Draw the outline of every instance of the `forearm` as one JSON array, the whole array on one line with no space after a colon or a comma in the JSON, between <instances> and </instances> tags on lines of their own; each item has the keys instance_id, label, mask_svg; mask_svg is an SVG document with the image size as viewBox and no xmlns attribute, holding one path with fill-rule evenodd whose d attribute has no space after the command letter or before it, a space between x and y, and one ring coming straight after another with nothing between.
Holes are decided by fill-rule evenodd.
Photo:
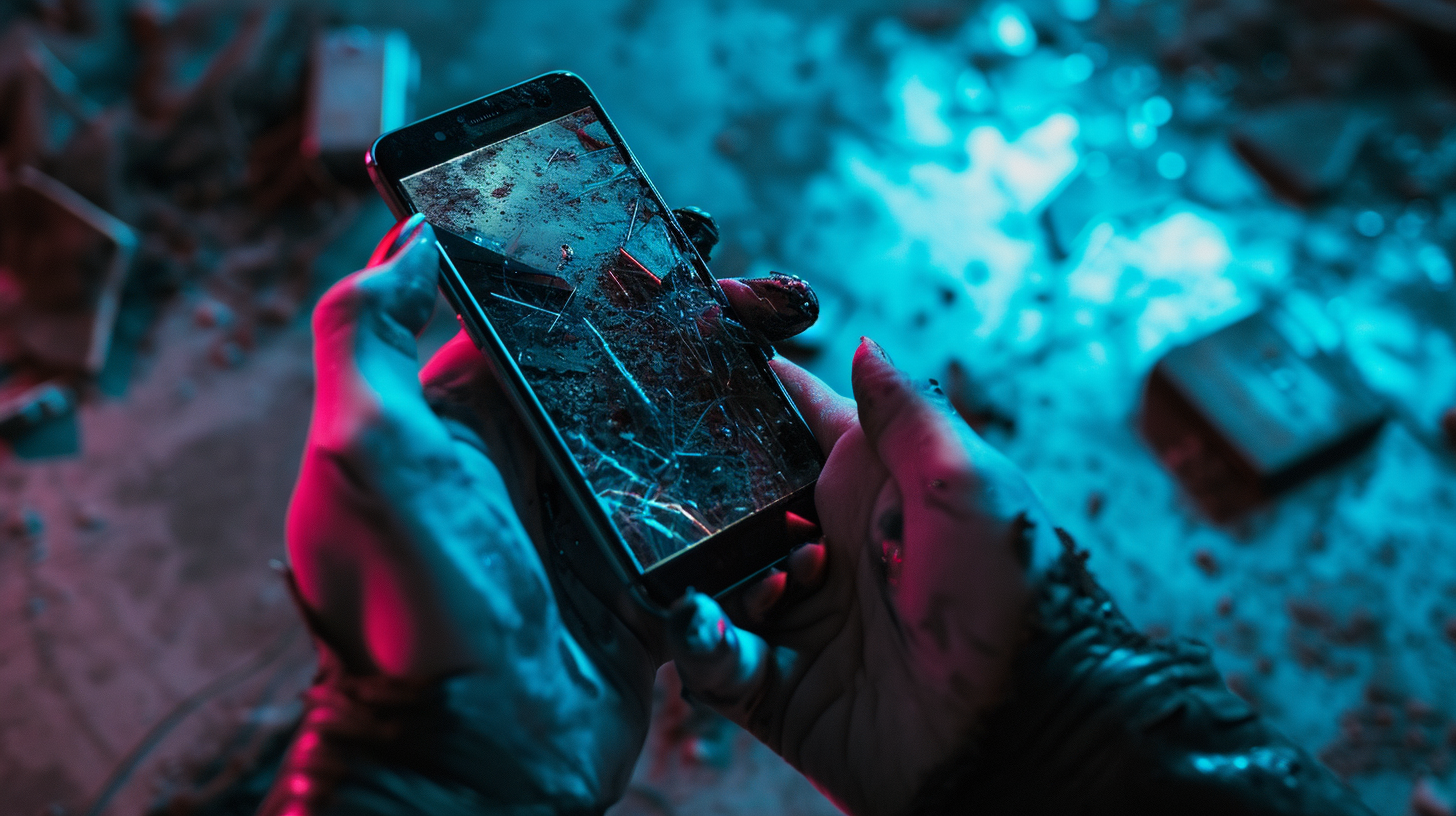
<instances>
[{"instance_id":1,"label":"forearm","mask_svg":"<svg viewBox=\"0 0 1456 816\"><path fill-rule=\"evenodd\" d=\"M981 732L927 784L913 812L939 816L954 814L1233 814L1371 816L1355 794L1306 752L1273 729L1225 686L1205 645L1188 640L1154 641L1137 632L1086 570L1084 558L1063 535L1064 553L1040 580L1028 625L1029 636L1017 660L1010 697L990 715Z\"/></svg>"}]
</instances>

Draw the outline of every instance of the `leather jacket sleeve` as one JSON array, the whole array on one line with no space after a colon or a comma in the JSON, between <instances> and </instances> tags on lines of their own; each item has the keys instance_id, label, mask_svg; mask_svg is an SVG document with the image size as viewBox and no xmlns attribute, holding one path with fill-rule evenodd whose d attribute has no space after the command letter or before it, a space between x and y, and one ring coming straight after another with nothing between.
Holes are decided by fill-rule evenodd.
<instances>
[{"instance_id":1,"label":"leather jacket sleeve","mask_svg":"<svg viewBox=\"0 0 1456 816\"><path fill-rule=\"evenodd\" d=\"M1226 687L1205 644L1185 639L1155 640L1138 633L1085 568L1086 552L1078 552L1069 536L1059 530L1064 552L1039 583L1028 621L1029 638L1017 659L1009 697L991 714L982 730L925 786L913 812L927 816L962 814L1118 814L1122 816L1149 814L1296 816L1373 816L1355 794L1312 756L1283 736Z\"/></svg>"}]
</instances>

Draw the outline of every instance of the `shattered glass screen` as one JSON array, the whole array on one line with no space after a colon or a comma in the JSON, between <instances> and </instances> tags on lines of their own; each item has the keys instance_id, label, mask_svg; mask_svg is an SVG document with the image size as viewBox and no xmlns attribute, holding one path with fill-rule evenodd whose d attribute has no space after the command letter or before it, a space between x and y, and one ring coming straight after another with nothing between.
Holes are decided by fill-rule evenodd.
<instances>
[{"instance_id":1,"label":"shattered glass screen","mask_svg":"<svg viewBox=\"0 0 1456 816\"><path fill-rule=\"evenodd\" d=\"M435 226L441 241L585 474L591 488L644 570L816 480L820 466L814 443L757 364L741 328L724 317L714 292L700 279L666 225L660 204L589 107L402 179L415 207Z\"/></svg>"}]
</instances>

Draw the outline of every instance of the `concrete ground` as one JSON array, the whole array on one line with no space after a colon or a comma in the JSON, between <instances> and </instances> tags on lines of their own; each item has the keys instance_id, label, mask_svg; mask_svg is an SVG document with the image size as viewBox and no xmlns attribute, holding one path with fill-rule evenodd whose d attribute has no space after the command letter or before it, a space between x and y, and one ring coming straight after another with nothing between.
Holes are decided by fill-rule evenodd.
<instances>
[{"instance_id":1,"label":"concrete ground","mask_svg":"<svg viewBox=\"0 0 1456 816\"><path fill-rule=\"evenodd\" d=\"M1438 418L1456 402L1456 306L1448 251L1456 232L1456 114L1438 56L1444 34L1396 15L1261 4L1069 0L974 4L565 2L456 4L423 0L340 5L336 21L406 29L423 59L417 111L427 114L552 68L570 68L589 81L669 203L711 210L725 237L712 265L719 276L791 271L813 282L825 303L822 324L786 351L844 390L858 336L871 335L913 376L938 378L999 448L1026 470L1054 513L1093 554L1090 566L1142 628L1211 642L1232 687L1347 776L1380 814L1404 814L1417 779L1456 794L1456 626L1456 484ZM312 399L306 316L259 328L235 351L218 352L238 324L214 318L219 304L242 313L237 285L202 269L127 329L137 341L81 406L79 452L58 457L3 456L0 470L0 814L131 813L223 789L294 715L311 655L270 559L283 557L282 522ZM1209 521L1136 431L1141 384L1164 351L1269 307L1328 353L1348 360L1393 416L1369 450L1232 522ZM832 813L834 808L774 755L728 725L707 721L687 731L670 675L662 677L662 713L621 813ZM1278 197L1232 148L1230 134L1301 99L1370 119L1348 162L1330 158L1316 195ZM360 264L391 219L366 193L312 269L314 291ZM1297 127L1273 138L1296 155L1316 150L1319 134ZM100 62L61 41L55 48L87 81ZM421 354L445 339L454 322L441 308Z\"/></svg>"}]
</instances>

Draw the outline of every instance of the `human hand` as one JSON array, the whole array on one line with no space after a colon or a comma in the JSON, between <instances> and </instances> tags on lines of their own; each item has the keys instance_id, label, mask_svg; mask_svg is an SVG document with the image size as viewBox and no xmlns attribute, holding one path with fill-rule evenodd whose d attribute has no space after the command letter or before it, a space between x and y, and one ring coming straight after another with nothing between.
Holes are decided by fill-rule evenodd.
<instances>
[{"instance_id":1,"label":"human hand","mask_svg":"<svg viewBox=\"0 0 1456 816\"><path fill-rule=\"evenodd\" d=\"M435 300L438 258L431 228L416 216L392 229L366 268L332 287L315 309L316 409L287 527L290 558L302 604L349 675L417 685L467 676L447 697L468 712L471 753L492 760L463 784L487 802L552 811L600 810L620 796L645 738L654 674L663 657L660 621L636 608L596 597L570 575L544 569L539 553L552 545L554 526L540 499L551 481L489 365L462 331L419 372L413 338L426 324ZM782 276L754 281L724 281L723 289L748 327L768 336L785 337L811 324L818 307L806 286ZM328 793L317 781L329 763L306 756L321 740L298 739L267 812L288 812L291 796L310 809Z\"/></svg>"},{"instance_id":2,"label":"human hand","mask_svg":"<svg viewBox=\"0 0 1456 816\"><path fill-rule=\"evenodd\" d=\"M791 555L785 571L774 573L744 592L736 626L712 599L692 592L674 607L667 642L687 689L762 739L844 809L853 814L903 813L923 784L973 736L984 715L1000 699L1025 625L1032 558L1057 551L1054 529L1033 492L1019 472L951 412L943 397L915 388L872 341L864 341L853 358L854 402L838 395L813 376L781 358L772 362L828 456L815 493L824 543L806 545Z\"/></svg>"}]
</instances>

